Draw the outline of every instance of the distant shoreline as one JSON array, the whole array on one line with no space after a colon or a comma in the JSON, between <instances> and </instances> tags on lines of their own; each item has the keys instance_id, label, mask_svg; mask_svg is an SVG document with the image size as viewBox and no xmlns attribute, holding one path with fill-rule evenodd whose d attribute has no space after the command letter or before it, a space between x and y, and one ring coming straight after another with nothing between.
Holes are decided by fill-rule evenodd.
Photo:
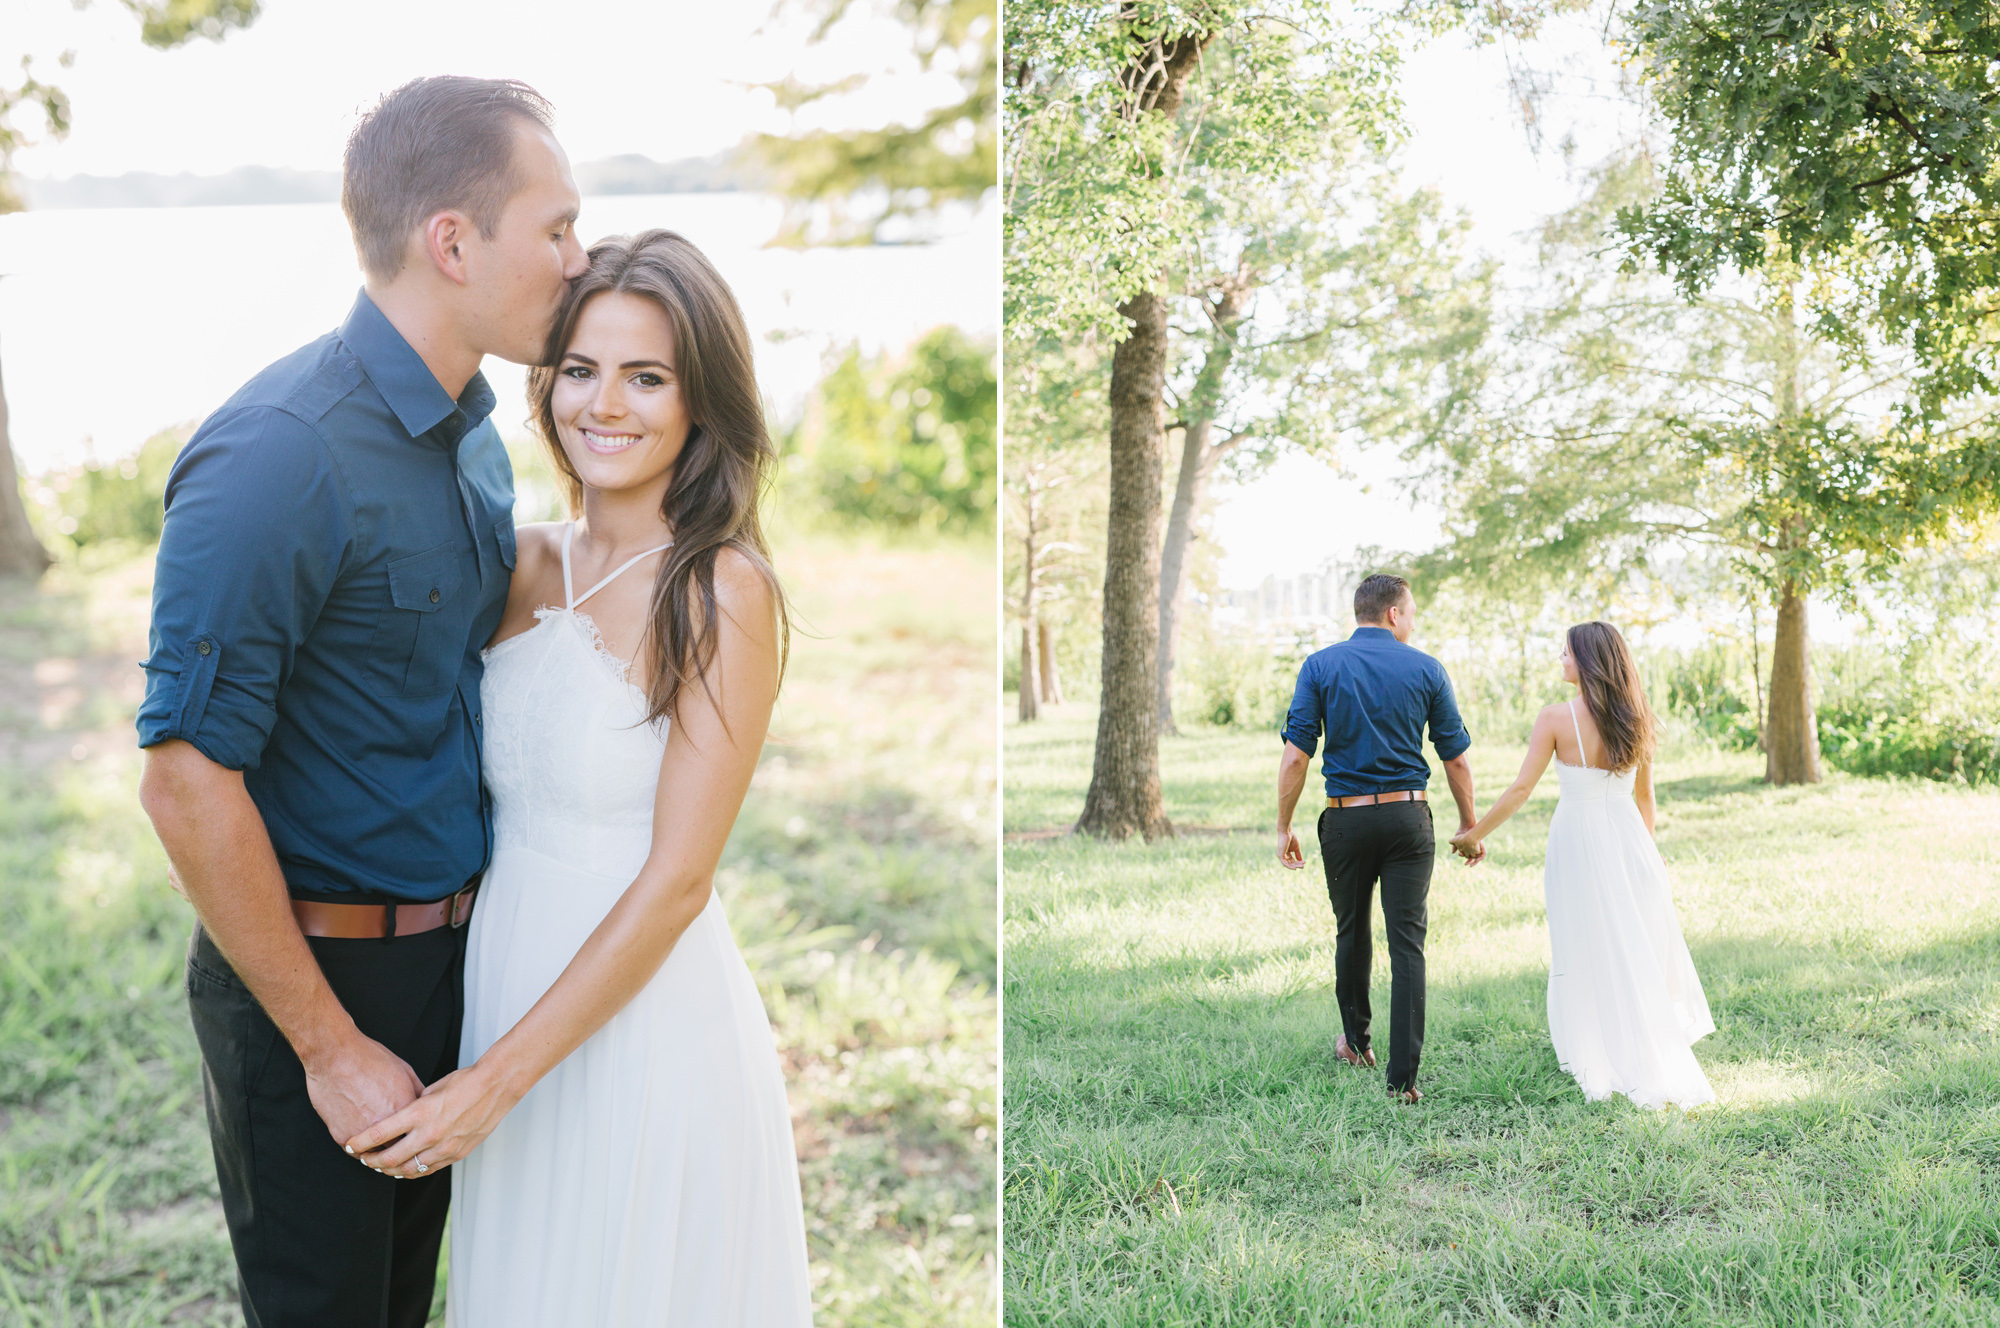
<instances>
[{"instance_id":1,"label":"distant shoreline","mask_svg":"<svg viewBox=\"0 0 2000 1328\"><path fill-rule=\"evenodd\" d=\"M115 176L79 175L63 179L26 178L19 181L30 210L198 207L330 203L339 201L340 175L332 171L307 171L259 166L243 166L218 175L131 173ZM734 150L662 163L634 153L578 164L572 168L580 191L584 196L601 196L738 192L757 188L757 179Z\"/></svg>"}]
</instances>

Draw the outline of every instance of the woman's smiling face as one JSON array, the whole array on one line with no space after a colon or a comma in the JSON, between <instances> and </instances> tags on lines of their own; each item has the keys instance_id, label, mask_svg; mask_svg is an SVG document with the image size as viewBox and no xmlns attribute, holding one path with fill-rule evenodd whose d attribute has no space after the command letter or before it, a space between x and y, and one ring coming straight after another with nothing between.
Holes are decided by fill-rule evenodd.
<instances>
[{"instance_id":1,"label":"woman's smiling face","mask_svg":"<svg viewBox=\"0 0 2000 1328\"><path fill-rule=\"evenodd\" d=\"M663 495L693 425L685 405L677 375L673 329L665 310L648 298L611 291L592 297L578 315L570 342L557 368L551 403L561 446L585 487L602 491L621 492L657 485Z\"/></svg>"}]
</instances>

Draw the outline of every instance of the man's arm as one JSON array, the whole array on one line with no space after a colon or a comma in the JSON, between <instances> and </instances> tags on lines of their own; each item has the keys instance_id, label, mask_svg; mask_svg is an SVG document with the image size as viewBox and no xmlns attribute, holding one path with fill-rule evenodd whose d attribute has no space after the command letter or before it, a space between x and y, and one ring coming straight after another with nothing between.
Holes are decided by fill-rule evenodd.
<instances>
[{"instance_id":1,"label":"man's arm","mask_svg":"<svg viewBox=\"0 0 2000 1328\"><path fill-rule=\"evenodd\" d=\"M295 418L270 408L249 408L212 417L177 459L167 487L165 524L157 557L146 694L137 717L139 744L147 752L140 796L183 889L219 949L301 1058L312 1102L338 1142L410 1099L422 1088L407 1065L359 1032L330 989L290 912L287 891L268 832L240 773L259 763L277 718L277 703L297 650L317 620L354 538L350 506L322 438Z\"/></svg>"},{"instance_id":2,"label":"man's arm","mask_svg":"<svg viewBox=\"0 0 2000 1328\"><path fill-rule=\"evenodd\" d=\"M298 1055L306 1072L310 1100L339 1143L415 1099L424 1086L410 1067L382 1045L362 1035L328 985L291 912L288 894L266 827L245 788L241 772L219 766L186 741L170 740L147 749L139 797L205 930Z\"/></svg>"},{"instance_id":3,"label":"man's arm","mask_svg":"<svg viewBox=\"0 0 2000 1328\"><path fill-rule=\"evenodd\" d=\"M1288 739L1284 744L1278 771L1278 809L1279 861L1287 868L1302 869L1305 864L1302 849L1291 822L1309 771L1311 756L1297 747Z\"/></svg>"},{"instance_id":4,"label":"man's arm","mask_svg":"<svg viewBox=\"0 0 2000 1328\"><path fill-rule=\"evenodd\" d=\"M1474 779L1467 752L1442 762L1449 787L1459 814L1459 828L1461 832L1474 824L1477 820L1474 796Z\"/></svg>"}]
</instances>

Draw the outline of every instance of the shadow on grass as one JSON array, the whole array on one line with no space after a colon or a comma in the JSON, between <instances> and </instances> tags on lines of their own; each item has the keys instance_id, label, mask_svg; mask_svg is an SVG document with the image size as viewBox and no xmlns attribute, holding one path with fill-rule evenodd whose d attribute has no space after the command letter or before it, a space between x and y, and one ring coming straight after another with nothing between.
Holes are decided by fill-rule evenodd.
<instances>
[{"instance_id":1,"label":"shadow on grass","mask_svg":"<svg viewBox=\"0 0 2000 1328\"><path fill-rule=\"evenodd\" d=\"M1547 1043L1541 967L1462 980L1432 967L1421 1107L1388 1102L1380 1075L1336 1062L1331 973L1272 992L1245 990L1259 975L1326 962L1325 947L1303 940L1212 956L1185 954L1096 968L1053 937L1009 948L1006 1206L1009 1323L1744 1323L1993 1323L2000 1282L2000 1059L1989 1037L2000 983L2000 928L1901 949L1715 940L1694 949L1720 1030L1696 1048L1724 1100L1693 1114L1584 1100ZM1385 967L1378 952L1377 1051L1386 1049Z\"/></svg>"}]
</instances>

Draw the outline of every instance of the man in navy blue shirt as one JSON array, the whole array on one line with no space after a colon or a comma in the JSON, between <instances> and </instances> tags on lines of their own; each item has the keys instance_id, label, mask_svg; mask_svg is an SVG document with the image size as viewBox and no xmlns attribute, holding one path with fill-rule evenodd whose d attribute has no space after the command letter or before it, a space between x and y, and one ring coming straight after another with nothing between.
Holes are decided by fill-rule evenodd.
<instances>
[{"instance_id":1,"label":"man in navy blue shirt","mask_svg":"<svg viewBox=\"0 0 2000 1328\"><path fill-rule=\"evenodd\" d=\"M1476 823L1467 734L1442 664L1407 644L1416 624L1415 602L1407 580L1378 573L1363 580L1354 595L1356 630L1349 639L1312 654L1302 666L1285 725L1279 776L1279 858L1286 868L1303 869L1304 857L1291 821L1322 733L1327 801L1317 823L1329 895L1336 920L1335 989L1343 1026L1334 1050L1349 1065L1375 1065L1370 1036L1371 901L1379 880L1391 962L1390 1056L1387 1087L1403 1101L1414 1103L1424 1024L1427 897L1437 847L1428 798L1431 771L1421 749L1426 728L1446 774L1462 830Z\"/></svg>"},{"instance_id":2,"label":"man in navy blue shirt","mask_svg":"<svg viewBox=\"0 0 2000 1328\"><path fill-rule=\"evenodd\" d=\"M343 200L367 281L341 328L266 368L202 424L169 477L138 739L148 755L140 795L199 920L190 944L186 986L201 1052L212 1142L248 1324L420 1328L428 1317L451 1182L440 1173L401 1184L346 1155L343 1144L457 1066L465 922L492 837L480 781L480 650L500 620L515 559L512 470L489 416L495 397L478 369L484 355L539 363L566 285L586 264L572 230L579 199L542 98L518 82L435 77L404 85L361 119L346 149Z\"/></svg>"}]
</instances>

